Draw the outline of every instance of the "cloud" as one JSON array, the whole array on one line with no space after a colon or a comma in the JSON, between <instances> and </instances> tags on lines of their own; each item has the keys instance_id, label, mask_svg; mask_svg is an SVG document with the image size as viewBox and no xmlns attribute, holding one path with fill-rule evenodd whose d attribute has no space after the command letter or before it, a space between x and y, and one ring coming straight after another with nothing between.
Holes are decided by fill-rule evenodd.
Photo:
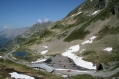
<instances>
[{"instance_id":1,"label":"cloud","mask_svg":"<svg viewBox=\"0 0 119 79\"><path fill-rule=\"evenodd\" d=\"M43 22L41 19L38 19L38 23L46 22L51 21L47 18L45 18Z\"/></svg>"},{"instance_id":2,"label":"cloud","mask_svg":"<svg viewBox=\"0 0 119 79\"><path fill-rule=\"evenodd\" d=\"M40 19L37 20L39 21L37 22L42 23L42 20Z\"/></svg>"},{"instance_id":3,"label":"cloud","mask_svg":"<svg viewBox=\"0 0 119 79\"><path fill-rule=\"evenodd\" d=\"M5 29L10 29L10 27L9 27L5 25L5 26L2 27Z\"/></svg>"},{"instance_id":4,"label":"cloud","mask_svg":"<svg viewBox=\"0 0 119 79\"><path fill-rule=\"evenodd\" d=\"M50 21L48 18L46 18L45 17L44 22Z\"/></svg>"}]
</instances>

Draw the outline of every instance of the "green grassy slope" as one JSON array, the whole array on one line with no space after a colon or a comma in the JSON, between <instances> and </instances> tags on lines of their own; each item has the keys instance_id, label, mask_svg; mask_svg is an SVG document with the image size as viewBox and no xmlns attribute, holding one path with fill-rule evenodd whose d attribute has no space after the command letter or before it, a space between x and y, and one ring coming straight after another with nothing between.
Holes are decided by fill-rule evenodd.
<instances>
[{"instance_id":1,"label":"green grassy slope","mask_svg":"<svg viewBox=\"0 0 119 79\"><path fill-rule=\"evenodd\" d=\"M115 6L119 1L117 0L112 1L104 10L101 10L103 11L99 13L99 14L92 18L89 19L91 20L89 20L83 25L82 26L82 27L73 31L69 36L64 39L64 41L69 42L74 41L72 40L84 39L87 34L89 34L89 33L88 29L87 31L85 31L86 27L88 27L91 23L96 21L99 20L104 20L106 18L107 19L111 16L110 9L111 8Z\"/></svg>"}]
</instances>

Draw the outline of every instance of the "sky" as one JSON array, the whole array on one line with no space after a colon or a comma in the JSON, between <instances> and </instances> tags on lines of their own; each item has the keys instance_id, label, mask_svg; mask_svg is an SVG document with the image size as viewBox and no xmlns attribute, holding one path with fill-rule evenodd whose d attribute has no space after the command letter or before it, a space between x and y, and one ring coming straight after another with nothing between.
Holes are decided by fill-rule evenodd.
<instances>
[{"instance_id":1,"label":"sky","mask_svg":"<svg viewBox=\"0 0 119 79\"><path fill-rule=\"evenodd\" d=\"M79 5L85 1L86 0L0 0L0 31L2 31L6 29L13 29L17 28L30 27L37 22L42 22L49 21L49 20L54 22L55 21L61 20L62 19L71 11Z\"/></svg>"}]
</instances>

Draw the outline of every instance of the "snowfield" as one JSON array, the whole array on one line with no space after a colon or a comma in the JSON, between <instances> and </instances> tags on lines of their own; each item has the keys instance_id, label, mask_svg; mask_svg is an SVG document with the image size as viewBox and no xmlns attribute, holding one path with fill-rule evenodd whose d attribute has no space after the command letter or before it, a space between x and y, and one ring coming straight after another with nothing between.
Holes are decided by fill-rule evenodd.
<instances>
[{"instance_id":1,"label":"snowfield","mask_svg":"<svg viewBox=\"0 0 119 79\"><path fill-rule=\"evenodd\" d=\"M41 54L45 54L49 51L47 50L43 51L42 50Z\"/></svg>"},{"instance_id":2,"label":"snowfield","mask_svg":"<svg viewBox=\"0 0 119 79\"><path fill-rule=\"evenodd\" d=\"M96 10L98 11L95 11L91 14L93 15L97 14L100 10Z\"/></svg>"},{"instance_id":3,"label":"snowfield","mask_svg":"<svg viewBox=\"0 0 119 79\"><path fill-rule=\"evenodd\" d=\"M103 50L110 52L113 50L112 47L108 47L104 49Z\"/></svg>"},{"instance_id":4,"label":"snowfield","mask_svg":"<svg viewBox=\"0 0 119 79\"><path fill-rule=\"evenodd\" d=\"M89 39L91 40L86 40L86 41L82 43L82 45L88 43L92 43L93 41L97 36L93 36Z\"/></svg>"},{"instance_id":5,"label":"snowfield","mask_svg":"<svg viewBox=\"0 0 119 79\"><path fill-rule=\"evenodd\" d=\"M31 77L27 75L21 74L16 73L18 72L11 72L13 73L8 73L10 74L12 78L19 79L36 79L33 77Z\"/></svg>"},{"instance_id":6,"label":"snowfield","mask_svg":"<svg viewBox=\"0 0 119 79\"><path fill-rule=\"evenodd\" d=\"M82 57L78 57L78 56L72 53L73 52L77 52L80 48L80 46L79 45L75 45L75 46L70 47L66 52L62 53L62 55L68 57L72 59L76 65L89 69L93 69L96 70L96 66L95 65L94 67L92 62L89 62L82 60Z\"/></svg>"},{"instance_id":7,"label":"snowfield","mask_svg":"<svg viewBox=\"0 0 119 79\"><path fill-rule=\"evenodd\" d=\"M76 45L69 48L70 53L71 52L77 52L80 48L80 46L78 45Z\"/></svg>"}]
</instances>

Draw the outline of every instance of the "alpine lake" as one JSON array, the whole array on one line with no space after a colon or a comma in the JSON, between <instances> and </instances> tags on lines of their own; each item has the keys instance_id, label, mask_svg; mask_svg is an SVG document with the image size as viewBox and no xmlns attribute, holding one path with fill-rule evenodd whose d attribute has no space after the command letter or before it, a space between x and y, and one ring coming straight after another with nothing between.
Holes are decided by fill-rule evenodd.
<instances>
[{"instance_id":1,"label":"alpine lake","mask_svg":"<svg viewBox=\"0 0 119 79\"><path fill-rule=\"evenodd\" d=\"M27 52L21 51L17 52L13 52L14 56L21 59L29 59L28 55L27 57Z\"/></svg>"}]
</instances>

